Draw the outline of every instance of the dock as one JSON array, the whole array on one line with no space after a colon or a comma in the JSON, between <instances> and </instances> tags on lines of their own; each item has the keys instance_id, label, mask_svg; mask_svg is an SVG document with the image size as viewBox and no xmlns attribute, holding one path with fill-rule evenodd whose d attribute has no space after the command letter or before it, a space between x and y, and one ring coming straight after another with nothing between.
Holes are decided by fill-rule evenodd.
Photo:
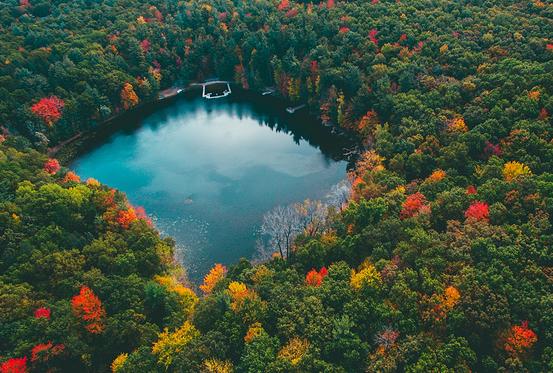
<instances>
[{"instance_id":1,"label":"dock","mask_svg":"<svg viewBox=\"0 0 553 373\"><path fill-rule=\"evenodd\" d=\"M299 110L305 107L306 105L307 104L303 104L295 107L287 107L286 110L288 113L293 114L298 110Z\"/></svg>"},{"instance_id":2,"label":"dock","mask_svg":"<svg viewBox=\"0 0 553 373\"><path fill-rule=\"evenodd\" d=\"M198 84L202 86L202 97L208 99L213 99L225 97L231 94L232 93L230 85L231 84L227 81L223 81L216 80L212 81L208 81ZM226 85L226 87L221 93L215 92L206 92L206 87L210 86L212 85Z\"/></svg>"}]
</instances>

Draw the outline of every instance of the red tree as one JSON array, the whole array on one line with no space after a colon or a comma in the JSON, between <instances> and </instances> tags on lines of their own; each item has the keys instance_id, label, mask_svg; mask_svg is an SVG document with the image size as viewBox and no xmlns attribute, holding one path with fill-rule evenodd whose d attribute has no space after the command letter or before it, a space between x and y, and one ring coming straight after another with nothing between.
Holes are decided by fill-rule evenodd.
<instances>
[{"instance_id":1,"label":"red tree","mask_svg":"<svg viewBox=\"0 0 553 373\"><path fill-rule=\"evenodd\" d=\"M524 352L531 348L535 343L538 339L536 333L532 329L528 328L528 321L523 321L520 325L516 325L512 326L506 338L504 349L508 352L512 354L519 354Z\"/></svg>"},{"instance_id":2,"label":"red tree","mask_svg":"<svg viewBox=\"0 0 553 373\"><path fill-rule=\"evenodd\" d=\"M485 221L489 220L489 207L487 203L479 201L474 201L465 212L465 216L467 219L471 218L476 220L479 221L485 220Z\"/></svg>"},{"instance_id":3,"label":"red tree","mask_svg":"<svg viewBox=\"0 0 553 373\"><path fill-rule=\"evenodd\" d=\"M495 145L487 141L485 146L484 149L484 154L488 157L495 155L495 156L499 156L502 154L502 150L500 145L499 144Z\"/></svg>"},{"instance_id":4,"label":"red tree","mask_svg":"<svg viewBox=\"0 0 553 373\"><path fill-rule=\"evenodd\" d=\"M475 186L471 185L469 185L466 190L466 194L469 195L473 195L477 194L477 188Z\"/></svg>"},{"instance_id":5,"label":"red tree","mask_svg":"<svg viewBox=\"0 0 553 373\"><path fill-rule=\"evenodd\" d=\"M418 192L408 196L406 200L402 205L402 209L400 213L400 218L403 219L413 217L418 215L422 213L430 212L430 207L427 203L426 198L422 193Z\"/></svg>"},{"instance_id":6,"label":"red tree","mask_svg":"<svg viewBox=\"0 0 553 373\"><path fill-rule=\"evenodd\" d=\"M3 373L26 373L27 371L27 357L22 357L24 358L12 358L2 363L0 367L0 372Z\"/></svg>"},{"instance_id":7,"label":"red tree","mask_svg":"<svg viewBox=\"0 0 553 373\"><path fill-rule=\"evenodd\" d=\"M39 360L46 361L50 359L50 357L58 355L65 349L65 345L61 344L54 345L50 340L48 343L37 344L32 348L31 353L31 361L34 362Z\"/></svg>"},{"instance_id":8,"label":"red tree","mask_svg":"<svg viewBox=\"0 0 553 373\"><path fill-rule=\"evenodd\" d=\"M48 126L51 126L61 118L61 111L64 106L64 101L59 98L55 96L52 96L47 98L43 98L31 107L31 111L36 115L42 119Z\"/></svg>"},{"instance_id":9,"label":"red tree","mask_svg":"<svg viewBox=\"0 0 553 373\"><path fill-rule=\"evenodd\" d=\"M327 268L323 266L320 270L320 271L313 269L306 274L305 281L308 286L318 287L322 284L323 280L328 274Z\"/></svg>"},{"instance_id":10,"label":"red tree","mask_svg":"<svg viewBox=\"0 0 553 373\"><path fill-rule=\"evenodd\" d=\"M53 158L49 159L45 162L43 167L46 172L51 175L53 175L57 173L61 168L61 167L57 159L51 159Z\"/></svg>"},{"instance_id":11,"label":"red tree","mask_svg":"<svg viewBox=\"0 0 553 373\"><path fill-rule=\"evenodd\" d=\"M151 44L149 40L147 39L145 39L140 42L140 46L143 52L146 53L150 50L151 46Z\"/></svg>"},{"instance_id":12,"label":"red tree","mask_svg":"<svg viewBox=\"0 0 553 373\"><path fill-rule=\"evenodd\" d=\"M278 6L278 10L284 10L288 8L289 6L289 0L281 0L280 4Z\"/></svg>"},{"instance_id":13,"label":"red tree","mask_svg":"<svg viewBox=\"0 0 553 373\"><path fill-rule=\"evenodd\" d=\"M378 33L378 32L375 28L371 29L369 33L369 37L370 41L374 43L376 45L378 45L378 38L377 40L376 36Z\"/></svg>"},{"instance_id":14,"label":"red tree","mask_svg":"<svg viewBox=\"0 0 553 373\"><path fill-rule=\"evenodd\" d=\"M105 311L100 300L88 286L82 286L78 295L74 296L71 301L73 311L76 316L85 322L85 327L90 333L97 334L101 333L104 328L103 319L105 316Z\"/></svg>"},{"instance_id":15,"label":"red tree","mask_svg":"<svg viewBox=\"0 0 553 373\"><path fill-rule=\"evenodd\" d=\"M34 313L34 317L37 319L42 318L50 319L51 312L49 308L41 307L37 309L36 309Z\"/></svg>"}]
</instances>

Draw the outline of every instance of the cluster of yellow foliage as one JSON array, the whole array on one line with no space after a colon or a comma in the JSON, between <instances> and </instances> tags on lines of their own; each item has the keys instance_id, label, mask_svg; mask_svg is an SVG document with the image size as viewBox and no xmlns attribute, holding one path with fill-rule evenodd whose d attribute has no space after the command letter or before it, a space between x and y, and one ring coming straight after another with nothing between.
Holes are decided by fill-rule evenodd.
<instances>
[{"instance_id":1,"label":"cluster of yellow foliage","mask_svg":"<svg viewBox=\"0 0 553 373\"><path fill-rule=\"evenodd\" d=\"M227 290L232 300L231 307L234 311L237 311L246 299L252 299L256 297L256 294L252 291L248 289L244 283L233 281L229 285Z\"/></svg>"},{"instance_id":2,"label":"cluster of yellow foliage","mask_svg":"<svg viewBox=\"0 0 553 373\"><path fill-rule=\"evenodd\" d=\"M223 361L215 359L209 359L205 361L204 362L204 366L205 370L203 370L204 372L209 373L232 373L233 371L233 366L231 362L229 361Z\"/></svg>"},{"instance_id":3,"label":"cluster of yellow foliage","mask_svg":"<svg viewBox=\"0 0 553 373\"><path fill-rule=\"evenodd\" d=\"M436 170L427 178L427 180L428 182L433 183L438 182L442 180L447 176L446 172L440 169Z\"/></svg>"},{"instance_id":4,"label":"cluster of yellow foliage","mask_svg":"<svg viewBox=\"0 0 553 373\"><path fill-rule=\"evenodd\" d=\"M200 289L206 294L210 294L213 290L213 289L220 280L223 279L226 273L226 267L221 264L216 264L205 277L202 285L200 285Z\"/></svg>"},{"instance_id":5,"label":"cluster of yellow foliage","mask_svg":"<svg viewBox=\"0 0 553 373\"><path fill-rule=\"evenodd\" d=\"M305 355L309 348L309 341L305 339L301 339L296 337L291 339L278 353L279 358L287 360L294 366L298 364L302 359Z\"/></svg>"},{"instance_id":6,"label":"cluster of yellow foliage","mask_svg":"<svg viewBox=\"0 0 553 373\"><path fill-rule=\"evenodd\" d=\"M199 333L193 325L188 320L179 328L171 333L167 328L160 334L158 339L154 344L152 348L152 353L158 356L158 362L167 368L172 364L174 356L178 355L187 345L191 341L199 336Z\"/></svg>"},{"instance_id":7,"label":"cluster of yellow foliage","mask_svg":"<svg viewBox=\"0 0 553 373\"><path fill-rule=\"evenodd\" d=\"M100 182L97 180L93 178L89 178L86 180L86 184L91 187L98 187L100 186Z\"/></svg>"},{"instance_id":8,"label":"cluster of yellow foliage","mask_svg":"<svg viewBox=\"0 0 553 373\"><path fill-rule=\"evenodd\" d=\"M193 291L177 281L174 277L170 276L155 276L154 280L161 285L165 287L169 290L179 295L179 301L183 308L186 314L190 314L198 301L198 297L196 295Z\"/></svg>"},{"instance_id":9,"label":"cluster of yellow foliage","mask_svg":"<svg viewBox=\"0 0 553 373\"><path fill-rule=\"evenodd\" d=\"M123 353L119 355L113 360L113 361L111 365L111 369L113 373L117 373L122 367L123 365L126 361L128 357L128 355L127 353Z\"/></svg>"},{"instance_id":10,"label":"cluster of yellow foliage","mask_svg":"<svg viewBox=\"0 0 553 373\"><path fill-rule=\"evenodd\" d=\"M136 93L135 92L132 84L127 82L128 83L125 83L122 89L120 94L122 103L124 109L127 110L137 105L139 101L139 99Z\"/></svg>"},{"instance_id":11,"label":"cluster of yellow foliage","mask_svg":"<svg viewBox=\"0 0 553 373\"><path fill-rule=\"evenodd\" d=\"M263 332L263 328L261 324L262 323L256 322L251 325L248 330L244 338L244 340L247 344L251 342L258 336Z\"/></svg>"},{"instance_id":12,"label":"cluster of yellow foliage","mask_svg":"<svg viewBox=\"0 0 553 373\"><path fill-rule=\"evenodd\" d=\"M463 118L461 117L457 117L455 118L449 122L448 127L448 131L456 133L463 133L468 131L468 128Z\"/></svg>"},{"instance_id":13,"label":"cluster of yellow foliage","mask_svg":"<svg viewBox=\"0 0 553 373\"><path fill-rule=\"evenodd\" d=\"M503 170L503 176L506 181L512 181L516 179L521 176L528 176L532 174L530 168L522 163L515 161L511 161L504 164Z\"/></svg>"},{"instance_id":14,"label":"cluster of yellow foliage","mask_svg":"<svg viewBox=\"0 0 553 373\"><path fill-rule=\"evenodd\" d=\"M448 286L444 291L444 293L442 299L442 306L444 310L448 311L454 308L455 305L459 302L460 298L460 293L455 287L451 286Z\"/></svg>"},{"instance_id":15,"label":"cluster of yellow foliage","mask_svg":"<svg viewBox=\"0 0 553 373\"><path fill-rule=\"evenodd\" d=\"M445 318L449 312L457 305L461 297L461 295L457 288L453 286L449 286L444 290L443 294L435 295L432 297L438 302L427 316L430 316L439 321Z\"/></svg>"},{"instance_id":16,"label":"cluster of yellow foliage","mask_svg":"<svg viewBox=\"0 0 553 373\"><path fill-rule=\"evenodd\" d=\"M350 285L353 289L358 290L365 286L377 286L381 281L381 276L372 263L365 259L358 272L352 268L350 280Z\"/></svg>"}]
</instances>

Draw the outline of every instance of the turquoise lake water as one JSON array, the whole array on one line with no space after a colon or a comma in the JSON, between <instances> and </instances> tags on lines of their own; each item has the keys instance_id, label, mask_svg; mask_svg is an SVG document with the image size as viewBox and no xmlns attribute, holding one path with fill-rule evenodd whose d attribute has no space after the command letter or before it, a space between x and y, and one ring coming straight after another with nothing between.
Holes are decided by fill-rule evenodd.
<instances>
[{"instance_id":1,"label":"turquoise lake water","mask_svg":"<svg viewBox=\"0 0 553 373\"><path fill-rule=\"evenodd\" d=\"M152 113L130 120L119 130L100 140L71 165L82 178L92 177L126 193L132 205L143 206L161 233L174 237L177 247L177 256L184 265L190 278L197 283L214 263L232 264L242 257L251 258L254 253L263 214L274 207L304 200L324 198L332 186L345 177L347 163L339 160L346 144L331 134L329 130L301 115L290 116L280 108L263 101L257 102L235 98L216 100L188 99L180 98Z\"/></svg>"}]
</instances>

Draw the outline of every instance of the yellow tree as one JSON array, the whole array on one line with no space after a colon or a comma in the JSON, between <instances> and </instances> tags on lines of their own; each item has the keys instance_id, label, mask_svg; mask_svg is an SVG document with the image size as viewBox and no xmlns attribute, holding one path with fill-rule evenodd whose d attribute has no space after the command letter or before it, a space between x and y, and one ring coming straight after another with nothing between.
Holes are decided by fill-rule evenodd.
<instances>
[{"instance_id":1,"label":"yellow tree","mask_svg":"<svg viewBox=\"0 0 553 373\"><path fill-rule=\"evenodd\" d=\"M206 294L210 294L219 281L223 279L226 273L226 267L221 264L216 264L205 277L202 285L200 285L200 289Z\"/></svg>"},{"instance_id":2,"label":"yellow tree","mask_svg":"<svg viewBox=\"0 0 553 373\"><path fill-rule=\"evenodd\" d=\"M195 338L199 337L199 333L195 327L187 320L180 328L171 333L167 328L160 334L158 339L154 344L152 348L152 353L158 357L158 362L168 368L173 362L174 357L184 350L189 343Z\"/></svg>"},{"instance_id":3,"label":"yellow tree","mask_svg":"<svg viewBox=\"0 0 553 373\"><path fill-rule=\"evenodd\" d=\"M503 170L503 176L506 181L512 181L516 179L521 176L527 176L532 174L530 168L522 163L515 161L511 161L504 164Z\"/></svg>"},{"instance_id":4,"label":"yellow tree","mask_svg":"<svg viewBox=\"0 0 553 373\"><path fill-rule=\"evenodd\" d=\"M127 110L137 105L139 101L138 97L133 88L132 84L127 82L128 83L125 83L122 89L120 94L122 103L124 109Z\"/></svg>"},{"instance_id":5,"label":"yellow tree","mask_svg":"<svg viewBox=\"0 0 553 373\"><path fill-rule=\"evenodd\" d=\"M365 259L358 272L352 268L350 280L350 285L353 289L358 290L365 286L378 286L381 282L381 276L372 263Z\"/></svg>"}]
</instances>

